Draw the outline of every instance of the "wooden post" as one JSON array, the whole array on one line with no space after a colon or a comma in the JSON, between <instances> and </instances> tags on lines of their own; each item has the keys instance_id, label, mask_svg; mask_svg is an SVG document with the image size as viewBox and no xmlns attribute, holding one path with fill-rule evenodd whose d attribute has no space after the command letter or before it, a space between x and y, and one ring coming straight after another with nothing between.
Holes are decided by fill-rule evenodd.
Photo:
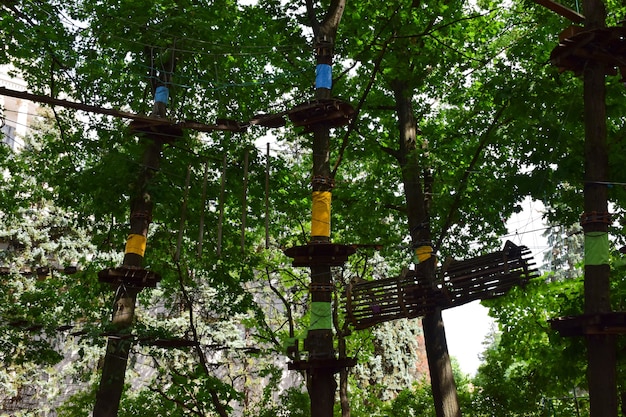
<instances>
[{"instance_id":1,"label":"wooden post","mask_svg":"<svg viewBox=\"0 0 626 417\"><path fill-rule=\"evenodd\" d=\"M220 188L219 207L218 227L217 234L217 245L216 254L219 258L221 256L222 242L223 228L224 206L225 182L227 163L227 156L228 155L224 154L223 159Z\"/></svg>"},{"instance_id":2,"label":"wooden post","mask_svg":"<svg viewBox=\"0 0 626 417\"><path fill-rule=\"evenodd\" d=\"M121 283L116 292L112 320L117 332L130 337L108 338L102 373L93 412L93 417L117 417L120 401L123 392L125 376L129 353L132 346L131 328L133 324L136 298L142 288L130 286ZM148 186L159 169L163 144L163 137L156 132L151 136L144 138L146 146L143 153L142 170L139 174L131 200L130 233L126 243L123 266L132 269L141 269L143 262L147 239L149 225L151 221L153 208L153 202L148 191ZM155 98L152 116L163 118L167 117L166 111L169 94L168 86L174 63L173 55L169 70L165 72L155 90Z\"/></svg>"},{"instance_id":3,"label":"wooden post","mask_svg":"<svg viewBox=\"0 0 626 417\"><path fill-rule=\"evenodd\" d=\"M204 168L203 180L202 195L202 207L200 216L199 227L199 231L197 251L197 257L200 258L202 254L204 233L204 222L206 210L207 185L208 181L208 161L205 161Z\"/></svg>"},{"instance_id":4,"label":"wooden post","mask_svg":"<svg viewBox=\"0 0 626 417\"><path fill-rule=\"evenodd\" d=\"M318 244L322 245L330 243L330 211L333 182L330 164L330 126L320 122L313 127L313 169L312 192L313 201L311 235L311 244ZM323 325L312 326L309 330L305 342L305 346L309 353L309 359L320 360L335 360L332 324L332 277L330 265L311 265L311 282L310 293L312 322L315 317L325 316ZM306 0L307 9L315 37L314 42L316 65L315 98L321 100L332 98L332 64L336 34L345 6L345 0L332 0L323 22L319 23L315 15L315 10L312 1ZM337 385L334 375L336 370L330 367L310 367L307 371L307 383L311 404L311 415L317 417L332 417Z\"/></svg>"},{"instance_id":5,"label":"wooden post","mask_svg":"<svg viewBox=\"0 0 626 417\"><path fill-rule=\"evenodd\" d=\"M311 416L332 417L336 390L337 386L333 370L328 368L312 368L307 371L308 387L311 403ZM332 189L330 162L330 128L323 124L317 124L313 130L313 178L312 189L314 197L318 193L326 193L330 196ZM331 306L332 298L332 293L329 289L332 284L332 277L330 265L311 266L311 289L310 293L312 306ZM309 351L309 358L320 359L329 359L334 358L333 333L331 325L326 328L319 328L308 331L305 348ZM330 242L330 235L318 234L312 227L311 234L311 244L324 244ZM331 88L318 88L315 95L317 99L331 98ZM319 53L316 58L319 63L320 59L331 60L333 55L320 58ZM317 216L314 210L311 217ZM312 217L312 223L318 220Z\"/></svg>"},{"instance_id":6,"label":"wooden post","mask_svg":"<svg viewBox=\"0 0 626 417\"><path fill-rule=\"evenodd\" d=\"M128 358L132 344L132 337L127 338L109 338L99 387L97 391L93 417L116 417L124 386L124 381ZM131 203L130 235L127 242L123 266L134 268L141 268L143 263L143 255L148 229L152 214L152 202L148 195L141 192L137 192ZM133 323L136 298L141 288L131 287L122 284L117 288L112 316L112 321L118 333L130 335L130 331ZM159 167L162 145L160 141L155 140L148 143L144 153L143 170L138 179L138 191L145 191L145 187L157 171Z\"/></svg>"},{"instance_id":7,"label":"wooden post","mask_svg":"<svg viewBox=\"0 0 626 417\"><path fill-rule=\"evenodd\" d=\"M247 193L248 179L249 157L249 149L246 149L244 156L244 169L243 188L242 207L241 230L241 251L244 252L245 250L245 235L247 212Z\"/></svg>"},{"instance_id":8,"label":"wooden post","mask_svg":"<svg viewBox=\"0 0 626 417\"><path fill-rule=\"evenodd\" d=\"M606 92L605 80L606 68L604 63L588 59L583 72L584 82L585 159L585 178L583 228L585 235L585 266L584 270L585 314L607 313L611 311L610 298L610 268L608 262L608 224L593 216L605 216L608 220L607 188L608 172L608 158L605 96ZM616 354L616 335L600 334L586 336L588 365L587 376L590 401L590 417L617 417ZM589 30L605 28L606 7L601 0L584 0L585 29ZM589 252L595 240L606 242L599 257Z\"/></svg>"},{"instance_id":9,"label":"wooden post","mask_svg":"<svg viewBox=\"0 0 626 417\"><path fill-rule=\"evenodd\" d=\"M270 175L270 144L268 141L266 152L266 162L265 185L265 248L269 250L269 201L270 181L269 183Z\"/></svg>"},{"instance_id":10,"label":"wooden post","mask_svg":"<svg viewBox=\"0 0 626 417\"><path fill-rule=\"evenodd\" d=\"M174 261L177 262L180 260L180 256L185 225L189 190L190 185L191 167L189 164L187 168L185 183L184 194L183 201L181 209L181 216L177 241L176 252L175 251Z\"/></svg>"}]
</instances>

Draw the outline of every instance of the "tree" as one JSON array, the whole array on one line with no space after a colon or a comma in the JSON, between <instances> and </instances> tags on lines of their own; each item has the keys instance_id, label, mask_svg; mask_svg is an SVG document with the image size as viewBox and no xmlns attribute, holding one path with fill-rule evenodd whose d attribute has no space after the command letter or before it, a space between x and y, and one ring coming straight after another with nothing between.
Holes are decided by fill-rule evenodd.
<instances>
[{"instance_id":1,"label":"tree","mask_svg":"<svg viewBox=\"0 0 626 417\"><path fill-rule=\"evenodd\" d=\"M261 372L269 372L281 341L295 336L281 323L305 324L307 315L293 307L294 317L281 322L276 297L266 309L249 283L271 281L290 306L304 302L299 275L289 268L279 249L307 243L310 162L334 179L333 241L380 245L391 276L411 261L414 243L431 242L439 258L463 258L495 246L505 219L527 194L550 205L549 217L561 224L573 224L582 205L581 85L571 77L546 64L562 24L558 17L537 6L480 2L473 7L448 1L429 5L413 2L345 4L334 47L333 94L353 103L357 116L337 142L310 157L311 139L291 128L272 130L287 150L270 157L272 172L270 194L270 249L264 250L266 156L253 143L271 125L312 94L303 86L312 85L311 31L305 27L319 6L264 1L249 7L230 1L193 4L167 1L103 4L89 0L70 5L55 1L31 3L1 2L3 48L0 61L13 63L28 81L32 92L144 114L149 113L152 82L174 51L178 58L171 80L171 117L212 126L218 116L228 126L250 125L245 133L189 133L165 148L160 170L149 186L155 205L145 264L163 276L158 289L138 296L139 313L133 335L139 339L156 336L201 343L201 351L169 351L140 347L133 353L159 358L159 392L141 393L139 398L158 398L153 408L184 409L172 399L189 389L214 387L221 402L244 403L244 389L225 375L230 363L242 359L236 353L240 339L250 343L245 331L236 339L235 332L249 327L269 357ZM94 278L96 270L120 265L119 253L128 230L130 187L137 175L136 158L142 147L129 133L124 121L54 108L55 135L43 135L36 151L19 156L3 154L3 165L17 173L30 169L32 180L21 182L15 173L2 188L2 213L15 213L14 207L31 207L42 193L59 208L72 214L98 252L88 287L99 295L81 298L85 312L103 318L109 303ZM623 166L622 90L608 89L609 166ZM621 218L622 187L613 187L607 191ZM208 412L215 409L214 400L202 396L193 405ZM402 110L402 126L415 131L399 133L397 109ZM611 181L623 182L623 170L613 170ZM407 208L402 192L418 194ZM230 335L216 336L218 328L231 329ZM300 291L293 296L283 291L295 287ZM180 220L186 195L185 222ZM34 190L36 183L48 185L46 189ZM94 334L106 331L106 320ZM243 177L248 154L248 179Z\"/></svg>"},{"instance_id":2,"label":"tree","mask_svg":"<svg viewBox=\"0 0 626 417\"><path fill-rule=\"evenodd\" d=\"M195 309L201 318L230 322L237 313L245 312L253 306L240 284L255 277L252 269L259 259L240 246L239 226L231 216L242 218L241 207L244 184L239 174L243 165L239 158L245 153L249 153L250 177L260 185L263 173L260 153L250 150L250 141L232 142L230 136L202 144L194 134L184 138L167 150L168 155L161 165L161 173L151 182L149 190L157 205L155 216L157 224L153 229L146 262L156 268L163 267L162 289L175 291L168 294L163 308L172 310L173 321ZM62 20L66 16L81 20L85 28L66 20L54 45L45 45L49 54L42 57L58 64L62 57L77 61L60 63L74 68L72 75L62 71L47 81L21 53L31 47L30 41L18 42L20 50L12 56L15 65L24 72L36 91L50 87L54 96L60 92L85 102L97 98L113 106L124 104L137 112L144 110L143 90L153 73L165 70L159 66L173 44L158 23L167 20L166 26L181 36L181 22L186 24L185 40L174 46L185 52L185 41L202 45L207 22L220 17L208 9L169 5L121 4L105 9L100 5L85 2L63 8L53 2L38 11L16 5L3 4L3 13L12 18L4 21L8 32L38 31L34 23L39 12L54 14ZM141 145L128 138L121 122L90 117L91 129L73 120L70 112L56 111L56 119L61 135L44 139L40 150L54 159L35 175L37 179L48 184L57 204L78 211L83 219L98 219L91 227L92 238L101 250L115 249L123 240L124 222L128 217L125 201L132 192L126 185L132 183L137 170L133 162ZM205 200L198 197L188 202L188 222L178 234L198 235L201 219L223 228L220 242L213 233L209 240L222 246L224 255L220 257L205 251L202 259L195 260L198 245L190 238L184 238L183 259L172 262L172 252L180 219L180 204L184 190L184 171L188 165L195 165L189 187L196 191L209 181L203 179L202 164L210 171L211 200L218 203L219 176L226 178L227 192L222 200L227 219L220 222L216 212L207 212ZM231 67L230 52L216 43L217 63L213 54L187 50L176 73L183 79L187 77L203 89L207 83L197 71L197 65L230 80L229 72L239 73L244 66ZM224 95L218 108L208 101L206 111L200 110L196 92L187 83L181 99L175 109L179 117L190 107L184 100L185 96L194 98L194 110L203 113L203 118L231 110L234 98ZM182 338L187 328L170 328L141 316L138 327L138 339L156 335ZM248 221L260 219L261 188L256 187L253 202L248 203ZM216 383L217 375L208 375L204 368L207 387L217 386L227 402L231 396L227 383ZM208 283L224 292L220 298L206 294ZM257 69L255 62L265 66L264 55L258 60L247 58L247 67ZM254 230L244 229L249 239L257 243L252 234L261 231L257 220ZM263 106L252 104L243 121ZM228 86L217 79L212 91L218 91ZM272 32L272 36L285 37L291 32L287 30ZM102 22L127 26L127 30L120 31ZM206 337L198 359L207 354ZM222 171L222 157L228 154L227 169ZM200 377L197 369L192 367L188 375ZM233 30L233 39L247 31ZM177 302L186 306L175 315ZM139 300L143 307L150 305L147 298ZM266 41L267 50L274 48L274 42ZM102 266L115 266L116 261L112 259ZM155 57L153 62L145 62L144 56ZM219 342L211 349L221 349L224 342ZM240 89L260 87L258 83ZM183 296L184 289L189 291L190 297ZM120 78L111 74L128 74ZM198 118L188 114L189 120ZM190 326L198 325L190 319ZM43 38L36 41L46 44ZM176 384L188 381L179 379ZM97 82L107 78L107 83Z\"/></svg>"},{"instance_id":3,"label":"tree","mask_svg":"<svg viewBox=\"0 0 626 417\"><path fill-rule=\"evenodd\" d=\"M586 385L584 377L585 364L583 358L584 345L581 339L560 337L549 325L548 319L578 314L581 310L582 281L580 277L558 281L547 280L545 276L534 279L524 288L515 289L502 298L483 302L490 307L490 315L496 318L500 332L496 333L485 351L483 361L473 382L476 387L474 409L482 415L544 415L548 403L573 413L576 407L583 409L589 405L584 398L577 403L576 395L585 397Z\"/></svg>"}]
</instances>

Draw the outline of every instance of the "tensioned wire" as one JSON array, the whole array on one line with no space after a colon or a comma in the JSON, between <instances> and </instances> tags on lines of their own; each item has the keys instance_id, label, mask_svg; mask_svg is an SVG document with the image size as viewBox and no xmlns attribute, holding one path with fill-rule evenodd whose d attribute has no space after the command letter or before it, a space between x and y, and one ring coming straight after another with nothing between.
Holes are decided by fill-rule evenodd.
<instances>
[{"instance_id":1,"label":"tensioned wire","mask_svg":"<svg viewBox=\"0 0 626 417\"><path fill-rule=\"evenodd\" d=\"M203 155L198 151L174 144L167 145L192 155L200 163L204 163L208 159L220 163L223 159L216 157L208 157ZM294 151L279 147L271 147L270 150L275 153L292 156L296 155L299 156L308 152L304 150ZM37 128L31 125L28 126L12 118L4 117L4 119L16 125L27 127L28 129L37 131L41 133L46 133L42 128ZM608 181L596 181L593 183L626 187L626 182ZM345 179L341 180L336 180L336 185L361 183L359 180L352 180ZM182 180L184 176L171 172L165 172L169 178L181 177L177 179ZM100 125L97 129L113 132L119 132L115 129ZM260 152L264 152L267 148L264 146L258 146L251 143L249 145L254 147ZM140 165L137 161L133 160L131 156L123 155L128 158L128 163ZM573 179L566 182L573 184L579 182L583 183L583 181ZM15 140L20 141L21 145L26 145L21 138L16 137ZM45 116L30 113L30 115L41 118ZM534 189L541 190L541 183ZM444 181L447 183L453 183L453 181ZM483 171L473 171L479 173Z\"/></svg>"},{"instance_id":2,"label":"tensioned wire","mask_svg":"<svg viewBox=\"0 0 626 417\"><path fill-rule=\"evenodd\" d=\"M253 82L251 83L225 84L224 86L216 88L215 90L231 86L235 87L239 87L251 85L258 85L258 82ZM185 50L181 49L180 52L199 53L204 53L200 51ZM207 80L203 80L199 78L194 79L193 77L188 77L189 79L197 81L208 82ZM276 47L272 46L273 47L268 47L271 52L275 51ZM223 45L226 47L232 48L232 45ZM163 32L156 30L154 31L162 34ZM267 52L257 52L257 54L262 54ZM223 55L232 55L232 53L226 53ZM257 46L254 48L264 48L261 46ZM200 42L205 42L207 41L194 40ZM183 86L190 87L183 84L178 85ZM129 23L134 24L134 23L129 21ZM153 28L148 29L153 31ZM216 44L210 44L215 46Z\"/></svg>"},{"instance_id":3,"label":"tensioned wire","mask_svg":"<svg viewBox=\"0 0 626 417\"><path fill-rule=\"evenodd\" d=\"M204 45L232 50L235 48L255 50L265 50L263 51L246 53L246 52L225 53L222 55L243 55L279 53L282 50L293 50L303 48L304 44L276 45L250 45L222 44L195 38L187 37L176 37L180 40ZM147 27L132 20L117 16L116 20L138 28L143 32L151 32L161 38L164 36L171 37L172 33L157 29L160 22L155 21L153 25ZM73 28L80 32L89 28L91 26L80 26L78 21L67 17L63 11L54 6L56 12L68 26ZM36 7L53 19L54 17L46 10L32 0L26 0L27 2ZM174 48L174 50L182 52L188 52L196 54L201 54L206 53L200 50L187 50ZM134 41L111 34L111 37L130 42ZM145 46L154 46L138 43Z\"/></svg>"}]
</instances>

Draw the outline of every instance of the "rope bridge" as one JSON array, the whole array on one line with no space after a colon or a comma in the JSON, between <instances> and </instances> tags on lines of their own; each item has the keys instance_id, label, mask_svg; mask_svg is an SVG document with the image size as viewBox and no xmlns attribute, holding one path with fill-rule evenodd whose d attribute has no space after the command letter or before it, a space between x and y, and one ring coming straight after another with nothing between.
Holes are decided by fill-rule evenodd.
<instances>
[{"instance_id":1,"label":"rope bridge","mask_svg":"<svg viewBox=\"0 0 626 417\"><path fill-rule=\"evenodd\" d=\"M419 268L402 276L372 281L362 281L350 284L345 293L345 305L348 319L356 329L364 329L380 323L401 318L413 318L423 316L438 307L445 309L465 304L475 300L482 300L496 297L504 294L514 286L524 285L530 279L539 275L533 265L530 250L524 246L518 246L507 240L502 250L466 260L446 262L437 272L438 282L431 283Z\"/></svg>"}]
</instances>

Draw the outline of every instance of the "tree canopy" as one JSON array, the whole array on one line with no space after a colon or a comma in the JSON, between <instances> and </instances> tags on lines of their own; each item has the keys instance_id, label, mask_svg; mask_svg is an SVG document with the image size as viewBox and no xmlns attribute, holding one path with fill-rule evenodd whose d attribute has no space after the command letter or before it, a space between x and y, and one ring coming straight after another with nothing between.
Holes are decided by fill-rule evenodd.
<instances>
[{"instance_id":1,"label":"tree canopy","mask_svg":"<svg viewBox=\"0 0 626 417\"><path fill-rule=\"evenodd\" d=\"M140 406L144 415L305 415L302 375L283 366L294 354L283 349L307 331L308 271L293 267L281 251L309 241L312 136L289 119L291 109L312 99L315 77L313 34L305 2L257 1L96 1L0 1L0 62L26 81L30 93L140 115L151 114L156 86L168 86L167 121L212 129L183 129L182 135L164 141L159 168L146 187L154 204L144 264L162 277L158 287L140 292L132 336L135 343L126 380L132 387L122 401L120 415L135 415ZM332 216L333 241L356 245L356 253L343 268L333 269L337 331L345 328L341 292L350 281L393 277L413 261L398 140L397 92L402 90L411 103L417 128L411 157L415 159L437 257L461 259L499 247L507 219L527 196L545 202L551 222L567 228L576 223L582 209L584 160L581 81L551 65L550 56L567 21L532 2L411 1L347 3L338 29L333 61L333 95L351 104L356 114L347 126L331 130L330 164L335 183ZM8 247L0 253L0 300L1 356L8 369L0 375L8 399L20 396L33 379L50 381L37 393L53 410L62 406L67 415L84 415L93 405L104 338L111 335L111 288L97 279L98 270L120 266L138 175L153 168L140 158L150 139L137 134L125 119L44 104L20 152L0 146L0 241ZM525 392L540 399L584 389L579 345L546 330L546 311L562 314L578 313L580 285L570 276L551 285L538 281L491 305L504 332L485 353L486 364L473 384L483 387L473 403L465 383L459 383L462 404L490 415L496 402L524 416L523 406L501 398L524 380ZM376 402L399 396L388 412L404 406L417 411L426 391L402 391L402 385L421 382L412 369L417 359L411 343L421 334L415 322L388 326L384 338L372 331L346 332L346 353L362 362L352 374L355 416ZM623 224L624 90L617 77L608 77L607 114L611 177L609 195L616 224ZM623 5L609 2L609 24L616 25L623 15ZM625 244L620 226L613 228L615 246ZM555 392L533 392L530 380ZM57 381L71 381L63 392L53 391Z\"/></svg>"}]
</instances>

